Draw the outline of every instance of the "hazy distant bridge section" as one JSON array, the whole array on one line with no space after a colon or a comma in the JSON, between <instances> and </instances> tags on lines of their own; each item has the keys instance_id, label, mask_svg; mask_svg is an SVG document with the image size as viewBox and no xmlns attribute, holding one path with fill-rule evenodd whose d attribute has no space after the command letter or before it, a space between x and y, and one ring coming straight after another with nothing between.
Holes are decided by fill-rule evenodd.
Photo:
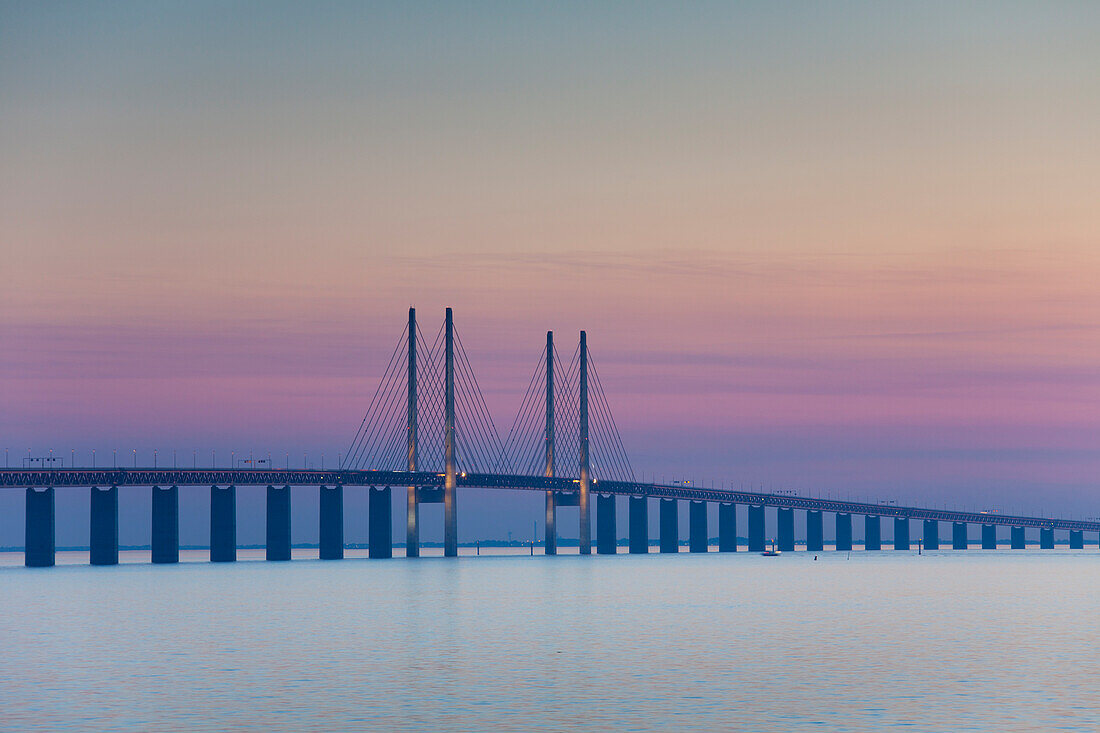
<instances>
[{"instance_id":1,"label":"hazy distant bridge section","mask_svg":"<svg viewBox=\"0 0 1100 733\"><path fill-rule=\"evenodd\" d=\"M766 550L765 508L776 510L775 546L783 552L795 549L795 510L804 513L806 550L824 550L824 514L834 514L835 549L853 549L852 516L863 516L863 549L882 549L881 519L893 521L893 548L910 549L910 522L921 522L920 544L929 549L940 548L940 522L951 523L951 548L969 548L968 525L981 525L981 547L994 550L999 544L997 527L1010 526L1010 547L1024 548L1026 528L1038 529L1040 548L1053 548L1055 530L1068 532L1070 549L1082 549L1085 532L1100 533L1100 522L925 508L636 481L601 383L591 360L584 331L570 362L560 359L550 332L508 436L499 438L448 308L443 325L431 343L424 337L410 308L409 321L341 466L334 470L274 470L203 468L44 468L0 469L0 488L26 489L26 565L43 567L55 563L55 488L90 488L90 561L94 564L118 563L118 486L152 488L152 562L169 563L179 560L178 494L180 487L210 487L210 560L236 560L236 486L267 486L267 557L271 560L290 560L291 486L320 486L320 558L343 558L343 489L352 486L369 488L369 556L392 557L392 489L403 489L406 499L406 556L419 556L419 508L424 503L444 504L444 555L458 555L458 488L483 488L542 492L545 496L544 553L557 553L556 508L575 505L579 510L579 552L591 554L590 501L596 499L596 552L617 553L616 496L628 497L630 553L650 552L648 512L651 500L658 500L660 552L679 552L678 503L688 502L690 552L709 551L708 503L718 504L718 551L738 551L737 504L747 506L747 550Z\"/></svg>"}]
</instances>

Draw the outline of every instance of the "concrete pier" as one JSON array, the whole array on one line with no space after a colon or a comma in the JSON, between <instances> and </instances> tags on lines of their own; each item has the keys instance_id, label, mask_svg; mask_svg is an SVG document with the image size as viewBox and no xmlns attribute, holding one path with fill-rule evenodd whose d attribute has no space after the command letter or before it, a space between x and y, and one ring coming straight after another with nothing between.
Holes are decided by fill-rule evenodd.
<instances>
[{"instance_id":1,"label":"concrete pier","mask_svg":"<svg viewBox=\"0 0 1100 733\"><path fill-rule=\"evenodd\" d=\"M910 550L909 519L904 517L894 517L894 550Z\"/></svg>"},{"instance_id":2,"label":"concrete pier","mask_svg":"<svg viewBox=\"0 0 1100 733\"><path fill-rule=\"evenodd\" d=\"M736 526L736 504L720 503L718 507L719 552L737 552Z\"/></svg>"},{"instance_id":3,"label":"concrete pier","mask_svg":"<svg viewBox=\"0 0 1100 733\"><path fill-rule=\"evenodd\" d=\"M1054 530L1051 528L1040 528L1040 549L1054 549Z\"/></svg>"},{"instance_id":4,"label":"concrete pier","mask_svg":"<svg viewBox=\"0 0 1100 733\"><path fill-rule=\"evenodd\" d=\"M319 501L319 559L342 559L344 555L343 488L340 484L332 487L320 486Z\"/></svg>"},{"instance_id":5,"label":"concrete pier","mask_svg":"<svg viewBox=\"0 0 1100 733\"><path fill-rule=\"evenodd\" d=\"M708 551L707 503L700 501L690 501L689 506L689 551L693 553L704 553Z\"/></svg>"},{"instance_id":6,"label":"concrete pier","mask_svg":"<svg viewBox=\"0 0 1100 733\"><path fill-rule=\"evenodd\" d=\"M876 551L881 549L881 517L868 515L865 518L865 535L864 544L865 550L872 550Z\"/></svg>"},{"instance_id":7,"label":"concrete pier","mask_svg":"<svg viewBox=\"0 0 1100 733\"><path fill-rule=\"evenodd\" d=\"M556 539L556 505L554 491L546 491L545 496L544 539L544 555L556 555L557 546Z\"/></svg>"},{"instance_id":8,"label":"concrete pier","mask_svg":"<svg viewBox=\"0 0 1100 733\"><path fill-rule=\"evenodd\" d=\"M751 552L761 552L765 550L766 541L765 532L765 506L748 505L748 550Z\"/></svg>"},{"instance_id":9,"label":"concrete pier","mask_svg":"<svg viewBox=\"0 0 1100 733\"><path fill-rule=\"evenodd\" d=\"M810 510L806 512L807 531L806 529L807 543L807 550L813 552L819 552L823 550L823 515L821 511L815 510Z\"/></svg>"},{"instance_id":10,"label":"concrete pier","mask_svg":"<svg viewBox=\"0 0 1100 733\"><path fill-rule=\"evenodd\" d=\"M780 507L777 511L777 540L778 548L782 551L789 552L793 552L795 543L794 532L794 514L793 509Z\"/></svg>"},{"instance_id":11,"label":"concrete pier","mask_svg":"<svg viewBox=\"0 0 1100 733\"><path fill-rule=\"evenodd\" d=\"M55 565L55 496L53 488L39 489L27 488L26 493L25 526L25 567L48 567Z\"/></svg>"},{"instance_id":12,"label":"concrete pier","mask_svg":"<svg viewBox=\"0 0 1100 733\"><path fill-rule=\"evenodd\" d=\"M968 549L968 531L967 524L962 522L953 522L952 527L952 548L956 550L964 550Z\"/></svg>"},{"instance_id":13,"label":"concrete pier","mask_svg":"<svg viewBox=\"0 0 1100 733\"><path fill-rule=\"evenodd\" d=\"M836 513L836 549L839 551L850 551L852 548L852 519L851 514L843 513Z\"/></svg>"},{"instance_id":14,"label":"concrete pier","mask_svg":"<svg viewBox=\"0 0 1100 733\"><path fill-rule=\"evenodd\" d=\"M997 549L996 525L988 524L982 524L982 549Z\"/></svg>"},{"instance_id":15,"label":"concrete pier","mask_svg":"<svg viewBox=\"0 0 1100 733\"><path fill-rule=\"evenodd\" d=\"M659 544L661 553L674 553L679 552L678 533L678 501L674 499L661 499L659 507Z\"/></svg>"},{"instance_id":16,"label":"concrete pier","mask_svg":"<svg viewBox=\"0 0 1100 733\"><path fill-rule=\"evenodd\" d=\"M648 527L648 497L630 496L629 501L629 553L634 554L644 554L649 552Z\"/></svg>"},{"instance_id":17,"label":"concrete pier","mask_svg":"<svg viewBox=\"0 0 1100 733\"><path fill-rule=\"evenodd\" d=\"M1083 531L1079 530L1070 530L1069 545L1070 549L1083 549L1084 545L1083 538Z\"/></svg>"},{"instance_id":18,"label":"concrete pier","mask_svg":"<svg viewBox=\"0 0 1100 733\"><path fill-rule=\"evenodd\" d=\"M612 495L598 495L596 500L597 522L597 554L616 554L617 550L616 533L616 497Z\"/></svg>"},{"instance_id":19,"label":"concrete pier","mask_svg":"<svg viewBox=\"0 0 1100 733\"><path fill-rule=\"evenodd\" d=\"M164 488L155 486L151 490L152 517L151 522L151 561L156 564L179 563L179 529L178 486Z\"/></svg>"},{"instance_id":20,"label":"concrete pier","mask_svg":"<svg viewBox=\"0 0 1100 733\"><path fill-rule=\"evenodd\" d=\"M118 492L117 485L104 489L92 487L90 491L90 565L117 565L119 556L118 543Z\"/></svg>"},{"instance_id":21,"label":"concrete pier","mask_svg":"<svg viewBox=\"0 0 1100 733\"><path fill-rule=\"evenodd\" d=\"M223 489L212 485L210 497L210 562L231 562L237 560L235 486L229 486Z\"/></svg>"},{"instance_id":22,"label":"concrete pier","mask_svg":"<svg viewBox=\"0 0 1100 733\"><path fill-rule=\"evenodd\" d=\"M1012 527L1010 534L1010 545L1011 549L1025 549L1026 545L1026 537L1024 527Z\"/></svg>"},{"instance_id":23,"label":"concrete pier","mask_svg":"<svg viewBox=\"0 0 1100 733\"><path fill-rule=\"evenodd\" d=\"M936 520L923 520L923 544L925 549L934 550L939 550L939 522Z\"/></svg>"},{"instance_id":24,"label":"concrete pier","mask_svg":"<svg viewBox=\"0 0 1100 733\"><path fill-rule=\"evenodd\" d=\"M390 487L378 488L372 487L369 492L369 518L368 553L370 558L392 558L392 502L391 491Z\"/></svg>"},{"instance_id":25,"label":"concrete pier","mask_svg":"<svg viewBox=\"0 0 1100 733\"><path fill-rule=\"evenodd\" d=\"M289 486L279 487L267 486L266 559L270 561L287 561L291 559L291 490Z\"/></svg>"}]
</instances>

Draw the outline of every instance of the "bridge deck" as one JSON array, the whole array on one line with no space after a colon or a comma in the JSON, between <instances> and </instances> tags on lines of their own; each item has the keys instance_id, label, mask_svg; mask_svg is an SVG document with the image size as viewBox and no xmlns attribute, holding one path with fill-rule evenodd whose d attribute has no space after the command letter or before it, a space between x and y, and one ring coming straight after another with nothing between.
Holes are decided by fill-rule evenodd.
<instances>
[{"instance_id":1,"label":"bridge deck","mask_svg":"<svg viewBox=\"0 0 1100 733\"><path fill-rule=\"evenodd\" d=\"M443 474L432 472L337 470L171 469L150 468L72 469L0 469L0 488L36 487L270 485L312 486L323 485L365 486L404 486L437 487L443 485ZM635 482L596 481L592 488L594 493L757 505L862 515L1008 526L1036 527L1063 530L1100 531L1100 522L934 509L722 489ZM456 477L458 487L543 491L548 490L571 492L577 490L577 479L563 477L551 478L524 475L463 473Z\"/></svg>"}]
</instances>

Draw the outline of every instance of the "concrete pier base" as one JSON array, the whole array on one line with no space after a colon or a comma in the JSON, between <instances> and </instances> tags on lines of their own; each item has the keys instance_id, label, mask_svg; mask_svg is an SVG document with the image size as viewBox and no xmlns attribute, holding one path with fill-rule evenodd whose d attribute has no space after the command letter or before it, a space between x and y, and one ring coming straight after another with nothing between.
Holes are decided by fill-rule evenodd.
<instances>
[{"instance_id":1,"label":"concrete pier base","mask_svg":"<svg viewBox=\"0 0 1100 733\"><path fill-rule=\"evenodd\" d=\"M659 544L661 553L674 553L679 552L678 531L678 501L674 499L661 499L659 507L659 527L660 531Z\"/></svg>"},{"instance_id":2,"label":"concrete pier base","mask_svg":"<svg viewBox=\"0 0 1100 733\"><path fill-rule=\"evenodd\" d=\"M1054 549L1054 530L1050 528L1040 528L1040 549Z\"/></svg>"},{"instance_id":3,"label":"concrete pier base","mask_svg":"<svg viewBox=\"0 0 1100 733\"><path fill-rule=\"evenodd\" d=\"M1079 530L1070 530L1069 545L1070 549L1084 549L1083 535L1083 531Z\"/></svg>"},{"instance_id":4,"label":"concrete pier base","mask_svg":"<svg viewBox=\"0 0 1100 733\"><path fill-rule=\"evenodd\" d=\"M269 485L267 489L266 538L266 559L270 561L287 561L291 559L291 490L289 486L278 488Z\"/></svg>"},{"instance_id":5,"label":"concrete pier base","mask_svg":"<svg viewBox=\"0 0 1100 733\"><path fill-rule=\"evenodd\" d=\"M823 550L823 515L821 511L815 510L809 510L806 514L807 529L806 533L807 539L807 550L813 552L819 552Z\"/></svg>"},{"instance_id":6,"label":"concrete pier base","mask_svg":"<svg viewBox=\"0 0 1100 733\"><path fill-rule=\"evenodd\" d=\"M997 549L996 525L988 524L984 524L982 527L982 549Z\"/></svg>"},{"instance_id":7,"label":"concrete pier base","mask_svg":"<svg viewBox=\"0 0 1100 733\"><path fill-rule=\"evenodd\" d=\"M612 495L604 496L599 494L596 500L597 522L597 554L616 554L617 550L616 533L616 497Z\"/></svg>"},{"instance_id":8,"label":"concrete pier base","mask_svg":"<svg viewBox=\"0 0 1100 733\"><path fill-rule=\"evenodd\" d=\"M222 488L212 485L210 499L210 562L232 562L237 559L236 526L235 485Z\"/></svg>"},{"instance_id":9,"label":"concrete pier base","mask_svg":"<svg viewBox=\"0 0 1100 733\"><path fill-rule=\"evenodd\" d=\"M909 519L901 517L894 517L894 550L910 550Z\"/></svg>"},{"instance_id":10,"label":"concrete pier base","mask_svg":"<svg viewBox=\"0 0 1100 733\"><path fill-rule=\"evenodd\" d=\"M865 533L864 544L865 550L871 550L876 551L881 549L881 517L869 515L865 517Z\"/></svg>"},{"instance_id":11,"label":"concrete pier base","mask_svg":"<svg viewBox=\"0 0 1100 733\"><path fill-rule=\"evenodd\" d=\"M319 497L319 559L343 559L344 552L343 489L341 485L331 487L321 486Z\"/></svg>"},{"instance_id":12,"label":"concrete pier base","mask_svg":"<svg viewBox=\"0 0 1100 733\"><path fill-rule=\"evenodd\" d=\"M836 513L836 549L839 551L850 551L852 548L852 519L851 514L843 513Z\"/></svg>"},{"instance_id":13,"label":"concrete pier base","mask_svg":"<svg viewBox=\"0 0 1100 733\"><path fill-rule=\"evenodd\" d=\"M1025 549L1026 545L1025 527L1012 527L1010 535L1011 540L1010 549Z\"/></svg>"},{"instance_id":14,"label":"concrete pier base","mask_svg":"<svg viewBox=\"0 0 1100 733\"><path fill-rule=\"evenodd\" d=\"M554 491L546 491L545 496L544 539L544 555L556 555L557 546L556 539L556 505Z\"/></svg>"},{"instance_id":15,"label":"concrete pier base","mask_svg":"<svg viewBox=\"0 0 1100 733\"><path fill-rule=\"evenodd\" d=\"M939 550L939 522L936 520L923 520L923 544L925 549L934 550Z\"/></svg>"},{"instance_id":16,"label":"concrete pier base","mask_svg":"<svg viewBox=\"0 0 1100 733\"><path fill-rule=\"evenodd\" d=\"M779 508L777 511L777 540L778 548L782 551L789 552L793 552L795 543L794 532L794 511L790 508Z\"/></svg>"},{"instance_id":17,"label":"concrete pier base","mask_svg":"<svg viewBox=\"0 0 1100 733\"><path fill-rule=\"evenodd\" d=\"M420 552L419 531L419 501L417 487L409 485L406 489L406 557L419 557Z\"/></svg>"},{"instance_id":18,"label":"concrete pier base","mask_svg":"<svg viewBox=\"0 0 1100 733\"><path fill-rule=\"evenodd\" d=\"M708 549L707 503L700 501L690 501L689 506L689 551L693 553L706 553Z\"/></svg>"},{"instance_id":19,"label":"concrete pier base","mask_svg":"<svg viewBox=\"0 0 1100 733\"><path fill-rule=\"evenodd\" d=\"M384 559L392 557L392 493L390 487L378 488L372 487L369 492L369 532L368 539L369 557Z\"/></svg>"},{"instance_id":20,"label":"concrete pier base","mask_svg":"<svg viewBox=\"0 0 1100 733\"><path fill-rule=\"evenodd\" d=\"M761 552L765 550L766 541L765 532L765 507L750 505L748 508L748 550L751 552Z\"/></svg>"},{"instance_id":21,"label":"concrete pier base","mask_svg":"<svg viewBox=\"0 0 1100 733\"><path fill-rule=\"evenodd\" d=\"M644 554L649 552L648 527L648 497L631 496L629 500L629 553L634 554Z\"/></svg>"},{"instance_id":22,"label":"concrete pier base","mask_svg":"<svg viewBox=\"0 0 1100 733\"><path fill-rule=\"evenodd\" d=\"M964 550L968 549L968 528L966 523L960 522L953 522L952 527L952 548L956 550Z\"/></svg>"},{"instance_id":23,"label":"concrete pier base","mask_svg":"<svg viewBox=\"0 0 1100 733\"><path fill-rule=\"evenodd\" d=\"M736 505L732 504L720 503L718 507L718 519L719 541L718 546L719 552L736 552L737 548L736 527Z\"/></svg>"},{"instance_id":24,"label":"concrete pier base","mask_svg":"<svg viewBox=\"0 0 1100 733\"><path fill-rule=\"evenodd\" d=\"M151 561L156 564L179 563L179 529L178 486L164 488L155 486L151 490L152 515L151 520Z\"/></svg>"},{"instance_id":25,"label":"concrete pier base","mask_svg":"<svg viewBox=\"0 0 1100 733\"><path fill-rule=\"evenodd\" d=\"M55 495L53 487L39 490L29 487L26 491L25 526L25 567L48 567L55 565Z\"/></svg>"},{"instance_id":26,"label":"concrete pier base","mask_svg":"<svg viewBox=\"0 0 1100 733\"><path fill-rule=\"evenodd\" d=\"M90 565L117 565L119 556L118 543L118 492L117 485L104 489L92 487L90 491Z\"/></svg>"}]
</instances>

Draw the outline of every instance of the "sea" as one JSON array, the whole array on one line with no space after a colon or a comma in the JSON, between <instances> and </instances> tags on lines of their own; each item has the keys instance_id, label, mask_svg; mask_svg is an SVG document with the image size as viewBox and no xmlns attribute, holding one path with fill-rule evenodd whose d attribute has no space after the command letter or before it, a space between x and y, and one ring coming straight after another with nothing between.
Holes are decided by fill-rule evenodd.
<instances>
[{"instance_id":1,"label":"sea","mask_svg":"<svg viewBox=\"0 0 1100 733\"><path fill-rule=\"evenodd\" d=\"M297 550L293 562L264 562L262 550L242 550L237 563L210 564L205 551L184 551L178 566L148 565L148 551L123 551L120 566L88 567L86 552L60 552L56 568L24 569L21 553L0 554L0 730L7 731L945 731L1088 731L1100 729L1100 551L1082 550L788 552L774 558L747 553L544 557L517 549L463 548L464 556L319 561L314 550Z\"/></svg>"}]
</instances>

